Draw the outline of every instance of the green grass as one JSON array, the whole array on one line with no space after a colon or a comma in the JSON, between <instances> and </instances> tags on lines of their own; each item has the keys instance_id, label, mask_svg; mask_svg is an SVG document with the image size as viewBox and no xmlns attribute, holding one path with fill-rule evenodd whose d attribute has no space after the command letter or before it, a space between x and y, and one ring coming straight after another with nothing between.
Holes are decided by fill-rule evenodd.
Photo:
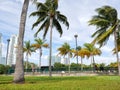
<instances>
[{"instance_id":1,"label":"green grass","mask_svg":"<svg viewBox=\"0 0 120 90\"><path fill-rule=\"evenodd\" d=\"M14 84L12 83L13 77L11 76L0 76L0 90L120 90L120 77L118 76L89 76L73 77L51 77L53 78L46 77L30 76L25 77L26 81L25 84Z\"/></svg>"}]
</instances>

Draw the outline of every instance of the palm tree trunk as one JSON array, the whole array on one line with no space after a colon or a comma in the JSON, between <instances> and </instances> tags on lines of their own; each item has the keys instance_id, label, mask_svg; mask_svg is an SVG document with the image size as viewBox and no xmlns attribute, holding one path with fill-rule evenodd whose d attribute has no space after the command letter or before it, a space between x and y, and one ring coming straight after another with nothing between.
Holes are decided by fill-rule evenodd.
<instances>
[{"instance_id":1,"label":"palm tree trunk","mask_svg":"<svg viewBox=\"0 0 120 90\"><path fill-rule=\"evenodd\" d=\"M13 82L16 83L24 83L25 79L24 78L24 71L23 56L23 41L25 29L26 18L28 9L29 1L30 0L24 0L24 2L21 15L20 23L19 30L18 45L17 52L16 63L14 77Z\"/></svg>"},{"instance_id":2,"label":"palm tree trunk","mask_svg":"<svg viewBox=\"0 0 120 90\"><path fill-rule=\"evenodd\" d=\"M81 59L81 71L83 71L83 65L82 56Z\"/></svg>"},{"instance_id":3,"label":"palm tree trunk","mask_svg":"<svg viewBox=\"0 0 120 90\"><path fill-rule=\"evenodd\" d=\"M26 66L25 67L27 72L28 66L28 53L26 56Z\"/></svg>"},{"instance_id":4,"label":"palm tree trunk","mask_svg":"<svg viewBox=\"0 0 120 90\"><path fill-rule=\"evenodd\" d=\"M118 74L120 77L120 63L119 59L118 50L117 40L117 36L116 31L114 31L114 35L115 47L116 55L118 66Z\"/></svg>"},{"instance_id":5,"label":"palm tree trunk","mask_svg":"<svg viewBox=\"0 0 120 90\"><path fill-rule=\"evenodd\" d=\"M93 68L93 59L91 54L91 71L93 71L92 66Z\"/></svg>"},{"instance_id":6,"label":"palm tree trunk","mask_svg":"<svg viewBox=\"0 0 120 90\"><path fill-rule=\"evenodd\" d=\"M49 59L49 77L52 77L52 69L51 65L52 55L52 27L53 23L52 25L53 21L53 18L51 18L50 21L50 46Z\"/></svg>"},{"instance_id":7,"label":"palm tree trunk","mask_svg":"<svg viewBox=\"0 0 120 90\"><path fill-rule=\"evenodd\" d=\"M68 53L68 57L69 63L69 76L70 74L70 65L71 67L70 62L70 53Z\"/></svg>"},{"instance_id":8,"label":"palm tree trunk","mask_svg":"<svg viewBox=\"0 0 120 90\"><path fill-rule=\"evenodd\" d=\"M40 47L39 52L40 56L39 57L39 69L41 69L41 59L42 53L42 49Z\"/></svg>"},{"instance_id":9,"label":"palm tree trunk","mask_svg":"<svg viewBox=\"0 0 120 90\"><path fill-rule=\"evenodd\" d=\"M93 60L93 72L95 72L95 63L94 56L92 56Z\"/></svg>"},{"instance_id":10,"label":"palm tree trunk","mask_svg":"<svg viewBox=\"0 0 120 90\"><path fill-rule=\"evenodd\" d=\"M9 45L10 39L8 39L7 42L8 42L7 47L6 59L6 67L7 65L7 61L8 57Z\"/></svg>"}]
</instances>

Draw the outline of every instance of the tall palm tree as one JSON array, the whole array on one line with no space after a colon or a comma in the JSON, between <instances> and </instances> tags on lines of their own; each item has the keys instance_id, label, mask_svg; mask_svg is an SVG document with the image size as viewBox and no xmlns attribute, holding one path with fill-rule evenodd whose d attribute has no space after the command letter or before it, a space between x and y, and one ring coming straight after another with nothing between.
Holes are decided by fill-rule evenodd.
<instances>
[{"instance_id":1,"label":"tall palm tree","mask_svg":"<svg viewBox=\"0 0 120 90\"><path fill-rule=\"evenodd\" d=\"M15 83L23 83L25 79L24 78L24 72L23 57L23 42L25 27L27 13L29 2L29 0L24 0L24 2L21 15L20 24L19 29L18 44L17 52L16 63L15 69L14 80Z\"/></svg>"},{"instance_id":2,"label":"tall palm tree","mask_svg":"<svg viewBox=\"0 0 120 90\"><path fill-rule=\"evenodd\" d=\"M38 66L39 64L39 69L41 69L41 61L42 51L42 47L47 48L50 46L46 43L44 42L46 41L39 38L36 38L35 41L35 43L31 45L36 48L35 49L35 50L39 49L39 62Z\"/></svg>"},{"instance_id":3,"label":"tall palm tree","mask_svg":"<svg viewBox=\"0 0 120 90\"><path fill-rule=\"evenodd\" d=\"M49 29L50 26L50 41L49 46L50 44L49 60L49 74L50 78L52 75L51 68L51 64L52 48L52 31L54 26L56 29L60 34L60 36L62 35L63 31L61 26L60 23L61 22L67 26L68 28L69 26L69 24L67 20L67 17L61 14L60 11L56 10L58 9L58 0L46 0L45 3L37 3L37 11L36 11L30 14L32 15L29 16L36 16L38 17L35 23L34 23L32 28L34 28L36 26L40 25L40 26L36 33L35 34L36 37L37 35L40 31L44 30L43 38L44 36L44 39Z\"/></svg>"},{"instance_id":4,"label":"tall palm tree","mask_svg":"<svg viewBox=\"0 0 120 90\"><path fill-rule=\"evenodd\" d=\"M31 46L30 41L31 40L27 41L26 40L24 47L23 48L23 52L26 53L26 65L25 66L27 70L28 68L28 59L29 57L27 56L31 55L32 52L36 52L35 51L34 47Z\"/></svg>"},{"instance_id":5,"label":"tall palm tree","mask_svg":"<svg viewBox=\"0 0 120 90\"><path fill-rule=\"evenodd\" d=\"M94 56L97 55L101 55L101 50L100 49L95 47L94 45L89 43L85 43L84 45L86 49L90 52L91 62L91 68L93 65L93 69L94 71L95 63Z\"/></svg>"},{"instance_id":6,"label":"tall palm tree","mask_svg":"<svg viewBox=\"0 0 120 90\"><path fill-rule=\"evenodd\" d=\"M102 46L106 44L109 39L109 38L113 33L114 37L115 45L116 54L118 65L118 73L120 76L120 64L118 52L117 39L117 32L119 32L120 21L117 16L118 16L117 10L114 8L110 6L104 6L100 8L95 9L97 10L95 11L99 14L94 16L93 17L89 22L89 25L95 25L97 27L97 31L91 36L96 38L94 40L93 42L96 43L100 44L100 46Z\"/></svg>"},{"instance_id":7,"label":"tall palm tree","mask_svg":"<svg viewBox=\"0 0 120 90\"><path fill-rule=\"evenodd\" d=\"M66 56L68 56L69 64L69 75L70 73L70 57L72 57L72 50L69 44L68 43L64 43L61 47L58 48L59 53L57 54L64 56L68 55Z\"/></svg>"},{"instance_id":8,"label":"tall palm tree","mask_svg":"<svg viewBox=\"0 0 120 90\"><path fill-rule=\"evenodd\" d=\"M23 43L25 28L25 26L27 14L29 2L31 0L24 0L23 6L22 9L20 21L19 28L18 44L17 52L16 63L14 77L13 82L16 83L24 83L25 79L24 78L24 71L23 56ZM31 1L35 1L37 0L33 0Z\"/></svg>"}]
</instances>

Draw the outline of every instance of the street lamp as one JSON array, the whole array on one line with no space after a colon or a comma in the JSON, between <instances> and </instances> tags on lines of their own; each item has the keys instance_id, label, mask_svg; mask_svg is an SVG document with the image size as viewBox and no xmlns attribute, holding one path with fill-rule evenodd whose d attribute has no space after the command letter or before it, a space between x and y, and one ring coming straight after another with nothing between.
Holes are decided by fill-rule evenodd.
<instances>
[{"instance_id":1,"label":"street lamp","mask_svg":"<svg viewBox=\"0 0 120 90\"><path fill-rule=\"evenodd\" d=\"M78 35L76 34L73 36L75 37L76 45L77 57L76 56L77 64L78 66L78 55L77 44L77 39ZM78 69L78 68L77 67L77 69Z\"/></svg>"},{"instance_id":2,"label":"street lamp","mask_svg":"<svg viewBox=\"0 0 120 90\"><path fill-rule=\"evenodd\" d=\"M10 39L7 39L7 44L8 42L7 47L6 59L6 66L7 64L8 55L9 45Z\"/></svg>"}]
</instances>

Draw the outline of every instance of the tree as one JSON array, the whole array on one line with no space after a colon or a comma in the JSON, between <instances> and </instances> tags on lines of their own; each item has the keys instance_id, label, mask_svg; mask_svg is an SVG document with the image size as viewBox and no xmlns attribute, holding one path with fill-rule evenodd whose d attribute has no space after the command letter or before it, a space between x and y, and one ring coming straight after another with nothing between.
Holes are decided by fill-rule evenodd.
<instances>
[{"instance_id":1,"label":"tree","mask_svg":"<svg viewBox=\"0 0 120 90\"><path fill-rule=\"evenodd\" d=\"M21 15L20 24L19 29L18 44L17 52L16 63L15 69L14 80L15 83L23 83L25 81L24 77L24 73L23 58L23 42L25 27L27 13L29 2L29 0L24 0L24 2Z\"/></svg>"},{"instance_id":2,"label":"tree","mask_svg":"<svg viewBox=\"0 0 120 90\"><path fill-rule=\"evenodd\" d=\"M70 57L72 57L72 50L69 44L68 43L64 43L61 47L58 48L59 53L57 54L64 56L68 55L69 65L69 75L70 73Z\"/></svg>"},{"instance_id":3,"label":"tree","mask_svg":"<svg viewBox=\"0 0 120 90\"><path fill-rule=\"evenodd\" d=\"M39 49L39 57L40 55L39 59L39 63L38 66L39 64L39 69L41 69L41 61L42 51L42 47L47 48L50 46L46 43L44 42L46 41L39 38L36 38L35 41L36 43L31 45L36 48L35 49L35 50Z\"/></svg>"},{"instance_id":4,"label":"tree","mask_svg":"<svg viewBox=\"0 0 120 90\"><path fill-rule=\"evenodd\" d=\"M65 70L65 65L60 63L61 62L58 62L54 63L54 70L59 71Z\"/></svg>"},{"instance_id":5,"label":"tree","mask_svg":"<svg viewBox=\"0 0 120 90\"><path fill-rule=\"evenodd\" d=\"M0 65L0 74L4 74L5 70L5 65L1 64Z\"/></svg>"},{"instance_id":6,"label":"tree","mask_svg":"<svg viewBox=\"0 0 120 90\"><path fill-rule=\"evenodd\" d=\"M27 41L26 40L24 47L23 48L23 52L26 53L26 63L25 68L28 69L28 56L30 55L31 57L31 53L34 52L35 52L35 50L33 46L31 46L30 41L31 40Z\"/></svg>"},{"instance_id":7,"label":"tree","mask_svg":"<svg viewBox=\"0 0 120 90\"><path fill-rule=\"evenodd\" d=\"M25 60L24 65L25 68L26 66L26 62L28 65L28 69L32 69L32 64L36 69L37 65L35 63L31 62L28 61L27 63Z\"/></svg>"},{"instance_id":8,"label":"tree","mask_svg":"<svg viewBox=\"0 0 120 90\"><path fill-rule=\"evenodd\" d=\"M45 38L46 35L49 29L50 26L50 41L49 46L50 44L49 59L49 75L51 78L52 74L51 69L51 65L52 49L52 31L54 26L56 29L60 34L60 36L62 35L63 31L61 26L60 23L61 22L67 26L68 28L69 26L69 24L67 20L67 17L61 14L60 11L56 10L58 9L58 0L46 0L45 3L37 3L37 11L36 11L30 14L32 15L29 16L36 16L38 17L35 23L34 23L32 28L36 27L36 26L40 25L40 26L36 33L35 34L36 37L37 35L40 31L44 30L43 38Z\"/></svg>"},{"instance_id":9,"label":"tree","mask_svg":"<svg viewBox=\"0 0 120 90\"><path fill-rule=\"evenodd\" d=\"M90 52L91 62L91 68L93 64L93 69L94 71L95 63L94 56L97 55L101 55L101 50L100 49L95 47L94 45L89 43L85 43L84 45L86 49Z\"/></svg>"},{"instance_id":10,"label":"tree","mask_svg":"<svg viewBox=\"0 0 120 90\"><path fill-rule=\"evenodd\" d=\"M117 62L113 62L108 65L110 68L117 68L118 66Z\"/></svg>"},{"instance_id":11,"label":"tree","mask_svg":"<svg viewBox=\"0 0 120 90\"><path fill-rule=\"evenodd\" d=\"M18 44L17 52L16 63L14 77L13 82L16 83L24 83L25 79L24 78L24 72L23 57L23 43L25 28L25 26L27 14L29 2L30 0L24 0L24 1L21 14L20 22L19 29ZM37 0L31 0L34 1L34 2Z\"/></svg>"},{"instance_id":12,"label":"tree","mask_svg":"<svg viewBox=\"0 0 120 90\"><path fill-rule=\"evenodd\" d=\"M94 39L93 43L97 43L101 46L100 47L106 44L109 39L109 38L113 33L114 37L114 41L115 45L116 56L118 64L118 73L120 76L120 64L118 52L117 39L117 34L120 30L119 26L120 27L119 23L120 25L120 21L117 16L118 16L117 10L115 8L108 6L104 6L100 8L95 9L97 10L95 11L99 14L94 16L93 17L89 22L89 25L95 25L97 27L97 31L91 36L96 38Z\"/></svg>"},{"instance_id":13,"label":"tree","mask_svg":"<svg viewBox=\"0 0 120 90\"><path fill-rule=\"evenodd\" d=\"M90 51L89 51L85 48L80 48L76 51L77 50L72 50L72 51L74 54L74 56L78 56L77 55L81 57L81 72L83 69L83 60L82 60L85 56L88 57L90 56Z\"/></svg>"},{"instance_id":14,"label":"tree","mask_svg":"<svg viewBox=\"0 0 120 90\"><path fill-rule=\"evenodd\" d=\"M78 56L82 57L81 58L81 72L83 69L83 60L82 60L86 55L86 57L90 57L90 52L85 48L81 48L78 52Z\"/></svg>"}]
</instances>

